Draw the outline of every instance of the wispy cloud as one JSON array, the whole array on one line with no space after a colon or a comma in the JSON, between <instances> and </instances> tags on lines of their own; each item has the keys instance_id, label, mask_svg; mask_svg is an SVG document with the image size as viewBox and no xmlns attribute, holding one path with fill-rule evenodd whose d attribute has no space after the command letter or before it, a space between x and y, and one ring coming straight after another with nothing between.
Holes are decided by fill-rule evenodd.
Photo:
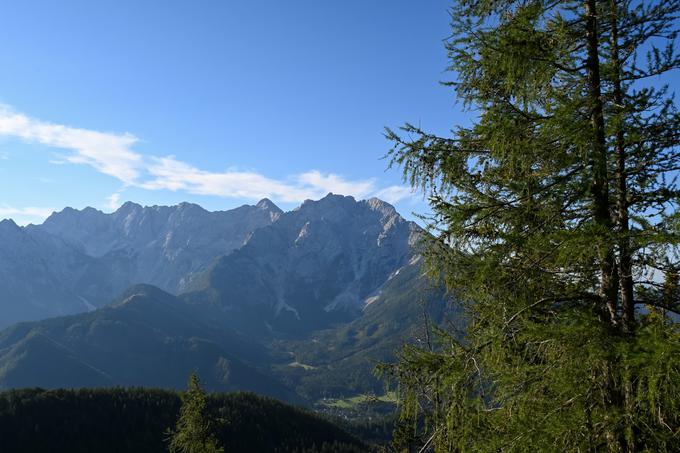
<instances>
[{"instance_id":1,"label":"wispy cloud","mask_svg":"<svg viewBox=\"0 0 680 453\"><path fill-rule=\"evenodd\" d=\"M129 148L139 140L131 134L121 134L107 133L77 128L41 121L16 112L7 106L1 106L0 111L0 135L18 137L30 143L37 143L69 151L62 156L62 160L76 164L86 164L105 174L115 177L128 184L134 183L139 176L144 164L142 156Z\"/></svg>"},{"instance_id":2,"label":"wispy cloud","mask_svg":"<svg viewBox=\"0 0 680 453\"><path fill-rule=\"evenodd\" d=\"M312 190L301 186L288 184L284 182L266 177L258 173L234 171L212 172L201 170L191 165L176 159L172 156L154 159L155 163L148 168L148 172L154 178L141 184L141 187L152 190L163 189L174 191L184 191L194 194L255 199L266 197L287 202L301 201L307 198L314 198L317 194Z\"/></svg>"},{"instance_id":3,"label":"wispy cloud","mask_svg":"<svg viewBox=\"0 0 680 453\"><path fill-rule=\"evenodd\" d=\"M375 196L389 203L396 203L405 199L413 197L415 196L414 190L410 187L394 185L379 190L375 192Z\"/></svg>"},{"instance_id":4,"label":"wispy cloud","mask_svg":"<svg viewBox=\"0 0 680 453\"><path fill-rule=\"evenodd\" d=\"M105 206L110 210L114 211L119 208L121 204L120 201L121 197L119 192L116 192L107 197Z\"/></svg>"},{"instance_id":5,"label":"wispy cloud","mask_svg":"<svg viewBox=\"0 0 680 453\"><path fill-rule=\"evenodd\" d=\"M31 207L15 207L5 204L2 205L0 205L0 219L12 218L17 223L21 225L34 222L37 223L41 223L55 211L51 208Z\"/></svg>"},{"instance_id":6,"label":"wispy cloud","mask_svg":"<svg viewBox=\"0 0 680 453\"><path fill-rule=\"evenodd\" d=\"M364 198L374 192L376 184L375 179L353 181L349 181L336 174L324 174L315 170L298 175L297 180L303 185L313 189L318 193L324 194L330 192L341 194L352 195L358 198Z\"/></svg>"},{"instance_id":7,"label":"wispy cloud","mask_svg":"<svg viewBox=\"0 0 680 453\"><path fill-rule=\"evenodd\" d=\"M312 198L318 198L330 192L364 198L371 196L381 196L391 202L395 202L411 195L408 189L397 186L379 188L376 179L349 180L339 175L312 170L282 180L270 178L256 172L231 170L220 172L202 170L171 155L161 156L144 156L132 148L139 141L134 135L127 133L111 133L71 127L39 120L17 112L7 106L0 106L0 136L16 137L30 143L37 143L63 150L64 154L50 160L57 165L66 163L87 165L102 173L116 178L126 185L152 190L183 191L194 194L253 199L266 197L285 202L298 202ZM107 199L110 208L121 200L117 192Z\"/></svg>"}]
</instances>

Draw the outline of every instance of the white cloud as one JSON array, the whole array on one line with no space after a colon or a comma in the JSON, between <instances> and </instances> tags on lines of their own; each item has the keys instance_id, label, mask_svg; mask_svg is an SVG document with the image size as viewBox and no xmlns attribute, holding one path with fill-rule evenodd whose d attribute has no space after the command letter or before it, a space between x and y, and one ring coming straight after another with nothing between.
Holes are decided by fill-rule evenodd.
<instances>
[{"instance_id":1,"label":"white cloud","mask_svg":"<svg viewBox=\"0 0 680 453\"><path fill-rule=\"evenodd\" d=\"M182 190L194 194L255 199L267 197L287 202L294 202L313 197L317 194L305 188L268 178L257 173L236 171L214 172L204 171L176 159L172 156L154 159L155 163L148 168L148 173L154 177L140 186L151 190L164 189L175 191Z\"/></svg>"},{"instance_id":2,"label":"white cloud","mask_svg":"<svg viewBox=\"0 0 680 453\"><path fill-rule=\"evenodd\" d=\"M0 135L17 137L31 143L37 143L70 151L70 153L63 156L61 160L72 163L90 165L100 172L115 177L128 184L134 183L139 176L143 161L142 156L129 148L139 140L131 134L114 134L70 127L37 120L16 112L6 106L0 106Z\"/></svg>"},{"instance_id":3,"label":"white cloud","mask_svg":"<svg viewBox=\"0 0 680 453\"><path fill-rule=\"evenodd\" d=\"M396 186L390 186L375 192L375 196L389 203L396 203L405 199L413 197L415 195L413 190L411 187L403 186Z\"/></svg>"},{"instance_id":4,"label":"white cloud","mask_svg":"<svg viewBox=\"0 0 680 453\"><path fill-rule=\"evenodd\" d=\"M106 207L110 210L114 211L119 208L121 204L120 201L120 193L116 192L107 197Z\"/></svg>"},{"instance_id":5,"label":"white cloud","mask_svg":"<svg viewBox=\"0 0 680 453\"><path fill-rule=\"evenodd\" d=\"M341 176L334 174L323 174L317 170L313 170L302 174L297 177L299 182L312 188L323 195L329 192L346 195L351 195L357 198L363 198L369 195L375 191L375 179L352 181L344 180Z\"/></svg>"},{"instance_id":6,"label":"white cloud","mask_svg":"<svg viewBox=\"0 0 680 453\"><path fill-rule=\"evenodd\" d=\"M326 174L313 170L293 177L291 182L285 182L269 178L254 172L237 171L211 172L201 170L177 159L173 156L154 159L155 163L148 168L148 173L154 177L140 186L151 190L164 189L175 191L182 190L194 194L255 199L266 197L286 202L298 202L308 199L320 198L330 192L362 198L368 196L375 191L375 183L373 179L352 181L335 174Z\"/></svg>"},{"instance_id":7,"label":"white cloud","mask_svg":"<svg viewBox=\"0 0 680 453\"><path fill-rule=\"evenodd\" d=\"M37 143L67 151L49 160L55 164L71 163L91 166L98 171L118 179L126 185L152 190L183 191L194 194L241 198L256 200L265 197L284 202L295 202L322 197L329 192L363 198L374 196L384 197L388 202L396 202L410 195L408 189L398 186L379 189L375 179L349 180L339 175L312 170L281 180L273 179L252 171L229 170L221 172L213 172L200 169L171 155L158 157L142 155L131 148L139 141L134 135L100 132L41 121L16 112L9 107L0 105L0 136L16 137L31 143ZM114 209L119 203L121 194L115 193L107 198L107 207Z\"/></svg>"},{"instance_id":8,"label":"white cloud","mask_svg":"<svg viewBox=\"0 0 680 453\"><path fill-rule=\"evenodd\" d=\"M41 223L55 211L51 208L29 207L15 207L4 204L0 206L0 219L12 218L17 224L24 225L30 223Z\"/></svg>"}]
</instances>

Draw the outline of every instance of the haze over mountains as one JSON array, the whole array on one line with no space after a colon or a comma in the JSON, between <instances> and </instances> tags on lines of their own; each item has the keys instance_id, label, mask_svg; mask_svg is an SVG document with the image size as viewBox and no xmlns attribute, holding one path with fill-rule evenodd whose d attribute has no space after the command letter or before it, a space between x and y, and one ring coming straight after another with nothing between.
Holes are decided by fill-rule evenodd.
<instances>
[{"instance_id":1,"label":"haze over mountains","mask_svg":"<svg viewBox=\"0 0 680 453\"><path fill-rule=\"evenodd\" d=\"M0 327L16 322L87 311L106 304L132 284L148 283L173 293L179 293L196 274L204 270L216 257L240 247L254 230L274 222L282 211L266 198L255 206L244 206L228 211L209 212L197 205L186 203L170 207L157 206L145 207L129 202L110 215L89 207L79 211L69 208L53 214L41 225L18 226L11 220L0 221L0 287L5 289L0 296Z\"/></svg>"},{"instance_id":2,"label":"haze over mountains","mask_svg":"<svg viewBox=\"0 0 680 453\"><path fill-rule=\"evenodd\" d=\"M64 387L126 385L181 388L190 372L197 369L209 388L217 390L251 390L291 401L313 401L328 395L345 395L379 389L370 374L376 360L388 360L398 346L420 328L424 311L439 319L443 316L443 293L431 289L421 271L417 243L422 232L418 226L403 219L391 205L377 199L359 201L331 193L319 201L308 201L286 214L268 200L224 212L210 212L189 203L171 207L144 207L128 202L111 215L89 208L79 211L68 208L53 215L42 224L20 228L10 221L0 222L0 285L9 289L0 296L0 318L4 324L65 314L72 315L17 324L0 332L0 388L31 386Z\"/></svg>"}]
</instances>

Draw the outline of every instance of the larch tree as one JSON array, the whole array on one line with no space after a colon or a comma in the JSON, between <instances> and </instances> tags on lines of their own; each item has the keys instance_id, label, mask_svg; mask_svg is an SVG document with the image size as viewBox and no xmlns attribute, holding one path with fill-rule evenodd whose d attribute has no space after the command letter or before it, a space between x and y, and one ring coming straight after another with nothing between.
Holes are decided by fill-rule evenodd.
<instances>
[{"instance_id":1,"label":"larch tree","mask_svg":"<svg viewBox=\"0 0 680 453\"><path fill-rule=\"evenodd\" d=\"M168 433L169 449L171 453L217 453L225 451L218 444L214 431L214 425L208 413L207 395L201 386L197 373L192 373L189 379L186 392L182 396L182 405L175 429Z\"/></svg>"},{"instance_id":2,"label":"larch tree","mask_svg":"<svg viewBox=\"0 0 680 453\"><path fill-rule=\"evenodd\" d=\"M680 65L674 46L678 25L679 0L640 1L620 0L459 0L451 9L452 34L446 44L455 81L446 83L473 115L473 126L455 128L450 137L440 137L408 123L398 131L387 130L392 165L402 166L406 180L427 195L433 214L426 219L431 234L426 238L426 264L433 278L441 279L467 315L464 337L439 329L436 348L405 347L397 363L382 370L398 382L401 416L395 443L403 449L447 451L676 451L680 450L680 294L678 286L680 230L678 176L680 169L680 116L667 82Z\"/></svg>"}]
</instances>

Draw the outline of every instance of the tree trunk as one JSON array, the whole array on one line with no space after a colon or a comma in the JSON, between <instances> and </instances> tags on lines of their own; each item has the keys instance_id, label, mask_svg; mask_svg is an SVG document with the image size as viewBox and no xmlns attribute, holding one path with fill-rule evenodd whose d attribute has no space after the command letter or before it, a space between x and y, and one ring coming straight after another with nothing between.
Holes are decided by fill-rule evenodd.
<instances>
[{"instance_id":1,"label":"tree trunk","mask_svg":"<svg viewBox=\"0 0 680 453\"><path fill-rule=\"evenodd\" d=\"M621 295L622 322L624 331L631 333L635 327L631 249L629 235L629 220L627 198L626 152L624 143L623 118L624 99L621 81L621 64L619 58L618 31L618 17L616 1L611 0L611 55L613 70L613 93L615 105L615 109L619 111L619 117L616 123L615 148L616 153L617 209L617 222L620 235L619 244L619 272Z\"/></svg>"},{"instance_id":2,"label":"tree trunk","mask_svg":"<svg viewBox=\"0 0 680 453\"><path fill-rule=\"evenodd\" d=\"M608 236L613 227L610 208L608 170L608 161L604 119L599 56L599 38L597 5L595 0L585 0L586 47L587 53L586 64L588 91L591 111L590 118L592 130L592 155L590 161L593 173L593 177L591 189L593 201L593 218L605 236L600 239L599 262L601 277L600 294L609 317L608 321L613 328L618 329L619 321L617 312L618 282L613 249ZM611 367L607 367L603 382L605 391L605 439L609 453L617 453L623 450L621 438L615 427L617 423L610 414L612 408L621 406L620 394L616 389L615 377L611 373Z\"/></svg>"},{"instance_id":3,"label":"tree trunk","mask_svg":"<svg viewBox=\"0 0 680 453\"><path fill-rule=\"evenodd\" d=\"M588 86L591 110L590 118L593 137L591 163L593 174L591 190L593 198L593 218L607 232L612 231L612 222L610 212L607 154L600 73L597 10L595 0L585 0L587 56L586 65ZM603 249L599 251L601 281L600 292L612 326L618 326L617 302L618 290L615 280L614 252L609 244L609 240L605 237Z\"/></svg>"},{"instance_id":4,"label":"tree trunk","mask_svg":"<svg viewBox=\"0 0 680 453\"><path fill-rule=\"evenodd\" d=\"M621 296L622 325L624 333L632 334L635 329L634 301L631 252L629 233L629 220L627 200L627 193L626 154L624 138L623 121L624 98L621 80L621 63L619 57L618 28L618 13L616 0L610 0L611 60L613 68L613 94L615 106L618 116L615 122L615 133L617 212L616 218L620 237L618 242L619 254L618 270ZM623 385L625 416L624 422L625 430L625 442L626 452L635 452L635 435L632 423L634 407L634 400L632 380L629 370L625 370L623 378Z\"/></svg>"}]
</instances>

